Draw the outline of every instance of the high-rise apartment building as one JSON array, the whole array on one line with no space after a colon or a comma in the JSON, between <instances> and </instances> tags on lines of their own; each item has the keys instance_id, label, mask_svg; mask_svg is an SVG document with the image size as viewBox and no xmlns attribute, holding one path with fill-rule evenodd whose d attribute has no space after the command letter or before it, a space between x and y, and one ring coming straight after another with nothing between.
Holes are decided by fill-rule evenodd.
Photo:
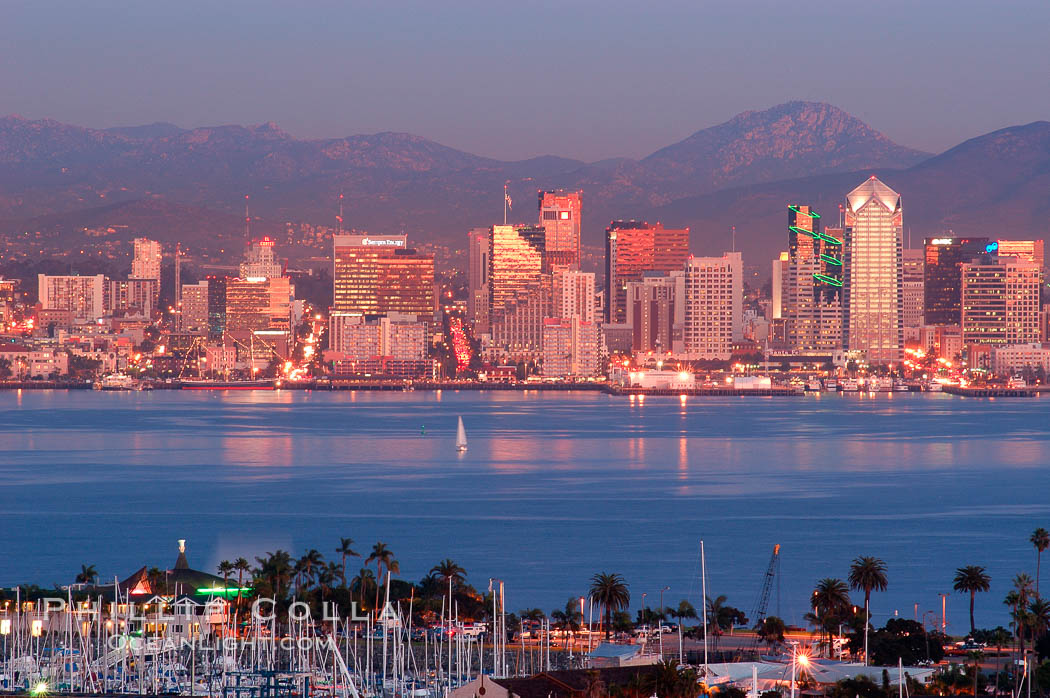
<instances>
[{"instance_id":1,"label":"high-rise apartment building","mask_svg":"<svg viewBox=\"0 0 1050 698\"><path fill-rule=\"evenodd\" d=\"M961 320L961 268L963 264L972 262L978 258L994 252L994 246L990 246L986 237L963 238L949 236L924 239L924 322L928 325L958 325Z\"/></svg>"},{"instance_id":2,"label":"high-rise apartment building","mask_svg":"<svg viewBox=\"0 0 1050 698\"><path fill-rule=\"evenodd\" d=\"M244 261L240 265L240 278L258 278L263 279L278 278L284 275L284 265L277 259L274 241L268 237L251 241L247 248Z\"/></svg>"},{"instance_id":3,"label":"high-rise apartment building","mask_svg":"<svg viewBox=\"0 0 1050 698\"><path fill-rule=\"evenodd\" d=\"M406 236L334 235L333 291L333 312L367 315L375 315L393 312L411 313L425 318L434 315L434 257L408 248Z\"/></svg>"},{"instance_id":4,"label":"high-rise apartment building","mask_svg":"<svg viewBox=\"0 0 1050 698\"><path fill-rule=\"evenodd\" d=\"M566 318L577 317L586 322L595 322L595 273L567 270L558 270L553 273L553 294L551 312L551 317L558 318Z\"/></svg>"},{"instance_id":5,"label":"high-rise apartment building","mask_svg":"<svg viewBox=\"0 0 1050 698\"><path fill-rule=\"evenodd\" d=\"M901 196L873 176L847 195L845 204L844 317L843 324L844 344L847 351L863 353L871 364L884 364L899 361L903 350L902 250L903 246Z\"/></svg>"},{"instance_id":6,"label":"high-rise apartment building","mask_svg":"<svg viewBox=\"0 0 1050 698\"><path fill-rule=\"evenodd\" d=\"M660 223L652 224L636 221L613 221L606 230L606 322L623 323L626 319L626 286L628 282L640 280L646 271L668 272L682 269L689 254L689 229L667 229Z\"/></svg>"},{"instance_id":7,"label":"high-rise apartment building","mask_svg":"<svg viewBox=\"0 0 1050 698\"><path fill-rule=\"evenodd\" d=\"M162 246L159 242L145 238L134 238L133 243L133 257L130 278L135 279L153 279L159 282L161 278Z\"/></svg>"},{"instance_id":8,"label":"high-rise apartment building","mask_svg":"<svg viewBox=\"0 0 1050 698\"><path fill-rule=\"evenodd\" d=\"M208 334L214 338L222 337L226 330L227 286L231 278L226 276L210 275L206 277L208 292Z\"/></svg>"},{"instance_id":9,"label":"high-rise apartment building","mask_svg":"<svg viewBox=\"0 0 1050 698\"><path fill-rule=\"evenodd\" d=\"M42 309L65 310L71 311L74 318L81 320L93 320L105 316L105 275L81 276L58 276L38 274L38 299Z\"/></svg>"},{"instance_id":10,"label":"high-rise apartment building","mask_svg":"<svg viewBox=\"0 0 1050 698\"><path fill-rule=\"evenodd\" d=\"M153 300L159 297L159 281L152 279L138 279L132 278L127 280L109 280L107 287L106 308L107 312L118 314L134 314L150 317L156 309Z\"/></svg>"},{"instance_id":11,"label":"high-rise apartment building","mask_svg":"<svg viewBox=\"0 0 1050 698\"><path fill-rule=\"evenodd\" d=\"M702 258L692 257L687 260L684 269L685 297L683 343L686 356L693 359L708 359L727 360L731 358L734 339L742 333L742 260L740 252L730 252L719 258Z\"/></svg>"},{"instance_id":12,"label":"high-rise apartment building","mask_svg":"<svg viewBox=\"0 0 1050 698\"><path fill-rule=\"evenodd\" d=\"M822 230L820 215L807 205L790 205L788 209L789 250L786 276L783 280L781 304L781 318L785 320L787 345L792 353L803 355L830 354L842 348L843 241L841 231L836 229Z\"/></svg>"},{"instance_id":13,"label":"high-rise apartment building","mask_svg":"<svg viewBox=\"0 0 1050 698\"><path fill-rule=\"evenodd\" d=\"M1041 271L1037 263L1013 257L986 257L961 266L962 298L962 333L964 343L1003 346L1036 342L1040 339L1040 300Z\"/></svg>"},{"instance_id":14,"label":"high-rise apartment building","mask_svg":"<svg viewBox=\"0 0 1050 698\"><path fill-rule=\"evenodd\" d=\"M580 262L582 191L568 192L561 190L555 191L538 191L539 225L545 229L545 249L548 267L552 271L560 269L579 270Z\"/></svg>"},{"instance_id":15,"label":"high-rise apartment building","mask_svg":"<svg viewBox=\"0 0 1050 698\"><path fill-rule=\"evenodd\" d=\"M512 358L525 358L538 355L541 348L543 319L549 316L551 293L551 276L547 274L545 251L545 229L537 226L497 225L492 227L490 234L489 273L488 279L489 315L493 346L499 353Z\"/></svg>"},{"instance_id":16,"label":"high-rise apartment building","mask_svg":"<svg viewBox=\"0 0 1050 698\"><path fill-rule=\"evenodd\" d=\"M770 320L779 319L783 317L784 300L786 295L785 290L785 286L788 275L790 256L790 252L782 251L778 258L773 260L772 266L771 285L771 295Z\"/></svg>"},{"instance_id":17,"label":"high-rise apartment building","mask_svg":"<svg viewBox=\"0 0 1050 698\"><path fill-rule=\"evenodd\" d=\"M684 351L682 332L685 320L685 271L676 271L665 274L650 273L640 280L627 283L627 321L632 333L632 352L680 353Z\"/></svg>"},{"instance_id":18,"label":"high-rise apartment building","mask_svg":"<svg viewBox=\"0 0 1050 698\"><path fill-rule=\"evenodd\" d=\"M925 292L924 271L925 250L921 249L905 249L902 255L902 297L903 309L902 314L905 330L914 330L924 325L924 296Z\"/></svg>"},{"instance_id":19,"label":"high-rise apartment building","mask_svg":"<svg viewBox=\"0 0 1050 698\"><path fill-rule=\"evenodd\" d=\"M584 321L577 317L569 318L549 318L544 320L543 331L542 374L547 377L592 377L598 375L600 370L600 331L597 323Z\"/></svg>"},{"instance_id":20,"label":"high-rise apartment building","mask_svg":"<svg viewBox=\"0 0 1050 698\"><path fill-rule=\"evenodd\" d=\"M208 332L209 326L209 282L205 280L194 284L183 284L181 297L182 331L194 334L204 334Z\"/></svg>"},{"instance_id":21,"label":"high-rise apartment building","mask_svg":"<svg viewBox=\"0 0 1050 698\"><path fill-rule=\"evenodd\" d=\"M489 332L488 283L490 239L490 228L474 228L468 232L468 299L467 308L468 318L473 324L475 335Z\"/></svg>"}]
</instances>

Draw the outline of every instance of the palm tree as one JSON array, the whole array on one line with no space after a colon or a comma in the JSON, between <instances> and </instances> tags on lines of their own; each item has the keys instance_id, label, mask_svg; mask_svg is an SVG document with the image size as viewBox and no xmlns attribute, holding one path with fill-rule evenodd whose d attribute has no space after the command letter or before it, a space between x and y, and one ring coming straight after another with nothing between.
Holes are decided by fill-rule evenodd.
<instances>
[{"instance_id":1,"label":"palm tree","mask_svg":"<svg viewBox=\"0 0 1050 698\"><path fill-rule=\"evenodd\" d=\"M564 610L555 610L551 612L550 617L554 624L554 628L570 632L570 642L574 647L575 641L575 633L579 631L581 622L583 617L579 607L579 599L575 597L570 597L566 602Z\"/></svg>"},{"instance_id":2,"label":"palm tree","mask_svg":"<svg viewBox=\"0 0 1050 698\"><path fill-rule=\"evenodd\" d=\"M323 563L323 556L317 549L310 549L300 558L299 563L301 574L307 588L314 577L315 568L320 567Z\"/></svg>"},{"instance_id":3,"label":"palm tree","mask_svg":"<svg viewBox=\"0 0 1050 698\"><path fill-rule=\"evenodd\" d=\"M256 557L256 562L260 565L256 570L256 575L268 582L275 598L281 598L282 584L286 588L290 582L293 571L292 558L288 552L279 549L273 553L267 552L265 558Z\"/></svg>"},{"instance_id":4,"label":"palm tree","mask_svg":"<svg viewBox=\"0 0 1050 698\"><path fill-rule=\"evenodd\" d=\"M94 565L84 565L82 564L80 573L75 577L75 583L82 584L91 584L99 576Z\"/></svg>"},{"instance_id":5,"label":"palm tree","mask_svg":"<svg viewBox=\"0 0 1050 698\"><path fill-rule=\"evenodd\" d=\"M228 588L229 575L234 571L234 564L227 560L222 560L219 564L217 568L218 573L223 577L224 587L224 593Z\"/></svg>"},{"instance_id":6,"label":"palm tree","mask_svg":"<svg viewBox=\"0 0 1050 698\"><path fill-rule=\"evenodd\" d=\"M453 591L457 590L465 581L466 577L466 570L450 559L445 559L430 569L430 573L442 581L444 590L447 591L450 587Z\"/></svg>"},{"instance_id":7,"label":"palm tree","mask_svg":"<svg viewBox=\"0 0 1050 698\"><path fill-rule=\"evenodd\" d=\"M880 559L868 556L863 556L855 559L852 563L848 579L851 590L864 590L865 626L864 638L865 642L865 664L868 664L868 631L870 623L870 595L873 590L884 591L887 587L886 564Z\"/></svg>"},{"instance_id":8,"label":"palm tree","mask_svg":"<svg viewBox=\"0 0 1050 698\"><path fill-rule=\"evenodd\" d=\"M695 608L688 600L682 599L676 609L673 607L666 609L667 613L677 621L679 641L679 661L684 663L684 655L682 651L682 638L683 630L682 626L684 620L699 617Z\"/></svg>"},{"instance_id":9,"label":"palm tree","mask_svg":"<svg viewBox=\"0 0 1050 698\"><path fill-rule=\"evenodd\" d=\"M829 638L834 627L849 615L850 603L847 585L841 580L836 578L825 578L818 581L813 591L811 599L814 609L814 615L822 639L826 634Z\"/></svg>"},{"instance_id":10,"label":"palm tree","mask_svg":"<svg viewBox=\"0 0 1050 698\"><path fill-rule=\"evenodd\" d=\"M233 569L237 572L238 580L238 587L235 605L235 624L236 619L239 615L239 608L244 587L244 574L251 572L251 567L248 561L242 557L238 557L233 563Z\"/></svg>"},{"instance_id":11,"label":"palm tree","mask_svg":"<svg viewBox=\"0 0 1050 698\"><path fill-rule=\"evenodd\" d=\"M627 584L621 575L614 573L596 573L591 579L590 595L604 611L605 639L609 640L611 629L611 618L614 611L619 611L627 608L630 602L630 592Z\"/></svg>"},{"instance_id":12,"label":"palm tree","mask_svg":"<svg viewBox=\"0 0 1050 698\"><path fill-rule=\"evenodd\" d=\"M359 594L362 607L364 606L366 595L370 587L376 586L376 578L373 572L367 568L361 568L357 575L350 581L351 592L356 589Z\"/></svg>"},{"instance_id":13,"label":"palm tree","mask_svg":"<svg viewBox=\"0 0 1050 698\"><path fill-rule=\"evenodd\" d=\"M1045 528L1037 527L1030 537L1030 541L1037 551L1037 570L1035 592L1039 597L1039 586L1041 559L1041 555L1050 545L1050 533Z\"/></svg>"},{"instance_id":14,"label":"palm tree","mask_svg":"<svg viewBox=\"0 0 1050 698\"><path fill-rule=\"evenodd\" d=\"M1037 597L1028 605L1028 626L1032 634L1033 643L1037 641L1050 629L1050 602Z\"/></svg>"},{"instance_id":15,"label":"palm tree","mask_svg":"<svg viewBox=\"0 0 1050 698\"><path fill-rule=\"evenodd\" d=\"M958 567L954 580L953 588L957 591L970 594L970 618L971 634L975 632L974 612L975 596L977 592L987 592L990 588L990 577L983 566L972 566Z\"/></svg>"},{"instance_id":16,"label":"palm tree","mask_svg":"<svg viewBox=\"0 0 1050 698\"><path fill-rule=\"evenodd\" d=\"M370 563L375 562L377 569L377 581L375 601L375 609L379 609L379 590L380 586L383 582L383 569L391 573L400 573L399 565L390 549L382 542L377 542L374 546L369 556L365 561L366 565Z\"/></svg>"},{"instance_id":17,"label":"palm tree","mask_svg":"<svg viewBox=\"0 0 1050 698\"><path fill-rule=\"evenodd\" d=\"M360 554L352 549L353 539L340 537L340 546L334 551L341 555L342 565L342 571L341 576L344 586L346 583L346 569L347 557L360 557Z\"/></svg>"}]
</instances>

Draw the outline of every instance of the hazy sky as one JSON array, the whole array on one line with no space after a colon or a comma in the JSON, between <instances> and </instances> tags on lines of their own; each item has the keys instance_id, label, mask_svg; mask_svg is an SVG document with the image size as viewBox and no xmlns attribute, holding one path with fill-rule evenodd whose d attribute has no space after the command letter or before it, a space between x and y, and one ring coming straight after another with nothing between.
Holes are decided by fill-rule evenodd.
<instances>
[{"instance_id":1,"label":"hazy sky","mask_svg":"<svg viewBox=\"0 0 1050 698\"><path fill-rule=\"evenodd\" d=\"M721 0L510 2L503 0L376 0L372 2L111 0L0 0L0 112L98 127L169 121L184 127L274 121L297 137L328 137L389 130L412 132L460 149L505 159L551 153L584 159L641 155L742 112L796 99L828 101L860 117L901 144L936 152L996 128L1050 118L1050 2L974 0L847 1Z\"/></svg>"}]
</instances>

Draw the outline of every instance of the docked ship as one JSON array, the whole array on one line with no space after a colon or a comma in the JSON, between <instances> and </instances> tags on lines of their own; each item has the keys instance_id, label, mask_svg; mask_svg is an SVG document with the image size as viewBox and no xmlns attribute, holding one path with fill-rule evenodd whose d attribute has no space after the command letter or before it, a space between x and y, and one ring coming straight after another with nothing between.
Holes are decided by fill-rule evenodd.
<instances>
[{"instance_id":1,"label":"docked ship","mask_svg":"<svg viewBox=\"0 0 1050 698\"><path fill-rule=\"evenodd\" d=\"M217 380L195 379L183 379L178 382L181 389L212 390L274 390L274 381L270 379L238 380Z\"/></svg>"},{"instance_id":2,"label":"docked ship","mask_svg":"<svg viewBox=\"0 0 1050 698\"><path fill-rule=\"evenodd\" d=\"M94 389L105 391L134 391L144 389L144 384L140 381L125 374L115 373L106 375L93 385Z\"/></svg>"}]
</instances>

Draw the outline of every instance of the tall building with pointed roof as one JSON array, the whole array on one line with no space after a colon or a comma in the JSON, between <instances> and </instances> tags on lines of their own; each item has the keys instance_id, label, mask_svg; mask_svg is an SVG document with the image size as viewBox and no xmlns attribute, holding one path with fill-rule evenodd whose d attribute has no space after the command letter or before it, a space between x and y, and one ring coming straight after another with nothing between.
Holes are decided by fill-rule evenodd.
<instances>
[{"instance_id":1,"label":"tall building with pointed roof","mask_svg":"<svg viewBox=\"0 0 1050 698\"><path fill-rule=\"evenodd\" d=\"M903 251L902 202L899 194L873 175L847 195L845 211L845 241L844 318L843 325L844 343L848 351L861 353L871 364L889 364L900 360L903 348Z\"/></svg>"}]
</instances>

